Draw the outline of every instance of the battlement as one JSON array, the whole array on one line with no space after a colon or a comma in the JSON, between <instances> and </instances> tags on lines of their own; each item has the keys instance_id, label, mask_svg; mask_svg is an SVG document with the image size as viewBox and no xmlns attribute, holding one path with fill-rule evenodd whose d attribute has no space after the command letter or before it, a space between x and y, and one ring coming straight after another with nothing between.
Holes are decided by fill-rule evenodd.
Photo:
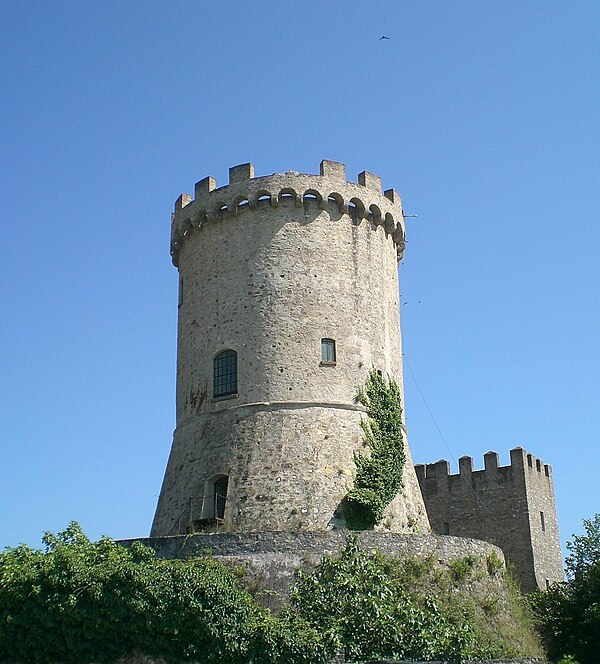
<instances>
[{"instance_id":1,"label":"battlement","mask_svg":"<svg viewBox=\"0 0 600 664\"><path fill-rule=\"evenodd\" d=\"M510 450L510 464L506 466L499 466L499 455L493 451L487 452L484 456L484 468L480 470L474 470L472 457L464 456L459 458L459 472L455 474L450 473L450 463L446 460L442 460L429 464L415 464L415 471L420 482L425 483L429 480L436 480L447 479L451 481L458 478L471 480L474 475L480 477L484 474L491 479L497 473L516 471L521 473L526 469L548 479L552 478L552 470L550 465L544 463L519 446Z\"/></svg>"},{"instance_id":2,"label":"battlement","mask_svg":"<svg viewBox=\"0 0 600 664\"><path fill-rule=\"evenodd\" d=\"M306 209L313 204L319 210L327 211L337 219L343 215L348 215L356 225L365 220L374 227L382 226L395 243L399 260L402 255L405 243L405 227L401 199L394 189L382 191L381 178L365 170L359 174L356 183L347 182L345 165L338 162L323 160L320 165L320 175L302 174L292 171L267 176L254 177L254 166L250 163L240 164L229 169L229 184L218 188L214 177L208 176L196 183L194 195L182 194L177 199L172 217L171 240L171 252L174 264L178 265L179 250L190 234L204 225L265 206L290 205Z\"/></svg>"},{"instance_id":3,"label":"battlement","mask_svg":"<svg viewBox=\"0 0 600 664\"><path fill-rule=\"evenodd\" d=\"M448 461L442 460L432 464L414 466L432 529L437 533L476 538L491 542L502 548L509 563L514 565L521 588L527 592L546 587L549 582L562 580L563 574L551 467L522 448L517 447L510 450L510 464L500 466L498 454L492 450L484 455L484 469L474 469L472 456L463 456L458 460L459 472L451 475Z\"/></svg>"}]
</instances>

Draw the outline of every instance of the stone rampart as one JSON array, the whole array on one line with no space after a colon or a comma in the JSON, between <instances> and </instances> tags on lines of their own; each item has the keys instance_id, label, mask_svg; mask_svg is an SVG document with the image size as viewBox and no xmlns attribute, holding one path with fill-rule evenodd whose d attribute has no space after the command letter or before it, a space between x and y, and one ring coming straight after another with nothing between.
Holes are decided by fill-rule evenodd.
<instances>
[{"instance_id":1,"label":"stone rampart","mask_svg":"<svg viewBox=\"0 0 600 664\"><path fill-rule=\"evenodd\" d=\"M459 473L451 475L449 462L445 460L415 467L431 525L434 532L481 539L494 543L503 549L508 563L514 565L516 574L524 591L528 592L540 588L545 588L548 583L563 580L563 573L551 467L518 446L510 451L510 465L500 467L497 453L492 451L484 454L484 469L473 470L473 458L466 456L459 458Z\"/></svg>"},{"instance_id":2,"label":"stone rampart","mask_svg":"<svg viewBox=\"0 0 600 664\"><path fill-rule=\"evenodd\" d=\"M334 555L340 552L347 543L347 531L337 530L318 532L257 532L197 534L186 536L151 538L120 541L126 547L134 541L139 541L153 548L159 557L167 559L185 559L193 557L210 555L225 562L243 565L261 588L275 592L280 598L285 596L296 569L309 565L317 565L324 555ZM500 561L505 559L502 551L488 542L473 539L434 535L412 535L396 533L365 531L360 534L361 548L372 551L376 550L388 555L411 557L422 557L433 556L441 565L447 565L453 560L470 556L485 560L493 551Z\"/></svg>"}]
</instances>

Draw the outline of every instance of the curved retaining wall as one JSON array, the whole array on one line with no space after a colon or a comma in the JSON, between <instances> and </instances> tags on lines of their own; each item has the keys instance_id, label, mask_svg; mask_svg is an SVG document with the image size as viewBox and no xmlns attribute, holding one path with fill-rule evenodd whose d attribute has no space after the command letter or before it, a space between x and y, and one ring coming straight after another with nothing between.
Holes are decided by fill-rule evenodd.
<instances>
[{"instance_id":1,"label":"curved retaining wall","mask_svg":"<svg viewBox=\"0 0 600 664\"><path fill-rule=\"evenodd\" d=\"M281 597L285 597L296 569L305 565L316 565L324 555L338 553L346 544L348 531L336 530L334 531L287 533L280 532L221 533L129 540L119 542L126 546L135 541L139 541L153 548L159 557L169 559L181 559L210 555L225 562L243 565L261 588L274 591ZM419 535L366 531L359 534L362 547L368 550L377 550L389 555L399 555L411 557L422 557L433 555L440 564L447 565L450 561L470 555L483 560L493 552L504 562L504 556L500 548L479 540L437 535Z\"/></svg>"}]
</instances>

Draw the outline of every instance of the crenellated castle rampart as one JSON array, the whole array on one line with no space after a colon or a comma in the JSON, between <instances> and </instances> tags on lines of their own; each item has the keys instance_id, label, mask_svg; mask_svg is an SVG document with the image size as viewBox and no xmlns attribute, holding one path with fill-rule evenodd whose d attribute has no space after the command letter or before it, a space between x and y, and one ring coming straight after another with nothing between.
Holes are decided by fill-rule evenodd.
<instances>
[{"instance_id":1,"label":"crenellated castle rampart","mask_svg":"<svg viewBox=\"0 0 600 664\"><path fill-rule=\"evenodd\" d=\"M381 178L365 170L359 174L357 184L346 181L346 165L333 161L323 160L320 165L320 175L300 174L294 171L254 178L254 166L249 163L238 165L229 169L229 184L218 188L213 177L206 177L196 183L194 199L190 194L181 194L176 201L172 218L171 251L173 262L177 266L181 247L193 231L208 223L224 220L229 216L236 215L265 206L293 205L299 208L314 205L319 209L327 211L336 218L348 214L356 225L365 220L374 227L382 226L395 243L399 260L403 253L405 242L404 216L400 197L394 189L382 191Z\"/></svg>"},{"instance_id":2,"label":"crenellated castle rampart","mask_svg":"<svg viewBox=\"0 0 600 664\"><path fill-rule=\"evenodd\" d=\"M445 460L425 465L415 465L415 471L421 488L432 530L441 534L478 538L491 542L502 548L509 563L514 565L522 587L526 590L546 587L547 583L562 580L563 574L551 467L519 446L510 451L510 465L500 466L498 453L491 451L484 455L484 469L474 470L472 457L464 456L459 459L459 472L451 475L449 462Z\"/></svg>"},{"instance_id":3,"label":"crenellated castle rampart","mask_svg":"<svg viewBox=\"0 0 600 664\"><path fill-rule=\"evenodd\" d=\"M540 474L540 480L544 475L547 479L552 477L552 470L550 466L519 447L510 450L510 464L506 466L499 466L499 454L491 450L484 455L484 469L474 471L473 458L469 456L460 457L458 461L460 471L456 474L450 474L450 463L446 460L442 460L429 464L419 464L414 467L420 482L429 480L428 491L450 491L450 483L456 483L460 486L461 482L467 481L476 482L492 482L499 481L499 476L507 476L515 472L522 473L525 465Z\"/></svg>"}]
</instances>

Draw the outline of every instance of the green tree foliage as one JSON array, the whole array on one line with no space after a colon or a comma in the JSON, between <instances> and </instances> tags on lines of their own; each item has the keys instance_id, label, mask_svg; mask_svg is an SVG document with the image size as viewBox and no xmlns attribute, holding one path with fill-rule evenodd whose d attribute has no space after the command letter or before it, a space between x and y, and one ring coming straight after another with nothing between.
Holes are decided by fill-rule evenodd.
<instances>
[{"instance_id":1,"label":"green tree foliage","mask_svg":"<svg viewBox=\"0 0 600 664\"><path fill-rule=\"evenodd\" d=\"M359 402L367 408L368 419L362 419L361 425L365 434L365 444L369 449L369 454L355 454L356 476L353 487L346 496L344 503L344 515L349 528L353 530L368 529L381 522L386 508L399 492L402 486L404 465L406 456L402 428L402 410L400 388L392 378L386 379L375 370L371 369L364 388L358 395Z\"/></svg>"},{"instance_id":2,"label":"green tree foliage","mask_svg":"<svg viewBox=\"0 0 600 664\"><path fill-rule=\"evenodd\" d=\"M173 662L226 662L230 664L325 664L341 646L354 661L383 657L426 659L535 655L522 639L519 622L506 620L505 597L498 594L498 570L488 574L489 561L469 558L453 566L461 569L460 582L450 568L444 570L432 559L399 559L366 552L359 547L358 535L351 535L347 547L337 557L327 557L310 572L300 573L293 587L291 604L276 616L258 603L242 585L244 577L210 557L185 560L158 560L152 550L137 542L127 549L107 537L91 543L74 522L63 533L44 535L45 551L22 546L0 552L0 663L76 664L112 662L136 652ZM486 592L475 600L469 584L481 583L483 576L490 577Z\"/></svg>"},{"instance_id":3,"label":"green tree foliage","mask_svg":"<svg viewBox=\"0 0 600 664\"><path fill-rule=\"evenodd\" d=\"M154 551L136 542L128 549L105 537L93 544L74 522L63 533L44 535L45 552L22 546L0 552L0 662L65 663L110 662L138 651L174 662L188 661L244 663L272 663L282 661L295 663L326 662L330 653L317 632L292 615L275 618L241 587L234 571L207 557L183 561L156 559Z\"/></svg>"},{"instance_id":4,"label":"green tree foliage","mask_svg":"<svg viewBox=\"0 0 600 664\"><path fill-rule=\"evenodd\" d=\"M557 659L563 656L573 657L582 664L597 664L600 657L600 514L596 514L593 519L583 521L585 535L573 535L573 541L566 545L570 553L566 559L567 582L555 584L547 591L537 593L533 598L533 606L539 621L539 628L551 658Z\"/></svg>"},{"instance_id":5,"label":"green tree foliage","mask_svg":"<svg viewBox=\"0 0 600 664\"><path fill-rule=\"evenodd\" d=\"M486 590L476 594L464 583L458 585L451 571L442 569L433 558L396 558L368 552L360 548L357 535L350 535L346 548L337 556L326 556L316 568L307 572L299 572L291 594L292 603L304 621L323 631L332 642L345 649L349 661L364 661L380 659L459 660L463 658L538 656L542 654L540 646L521 612L520 602L499 589L497 579L491 578ZM479 561L477 565L469 557L468 566L469 583L487 576L487 560Z\"/></svg>"}]
</instances>

